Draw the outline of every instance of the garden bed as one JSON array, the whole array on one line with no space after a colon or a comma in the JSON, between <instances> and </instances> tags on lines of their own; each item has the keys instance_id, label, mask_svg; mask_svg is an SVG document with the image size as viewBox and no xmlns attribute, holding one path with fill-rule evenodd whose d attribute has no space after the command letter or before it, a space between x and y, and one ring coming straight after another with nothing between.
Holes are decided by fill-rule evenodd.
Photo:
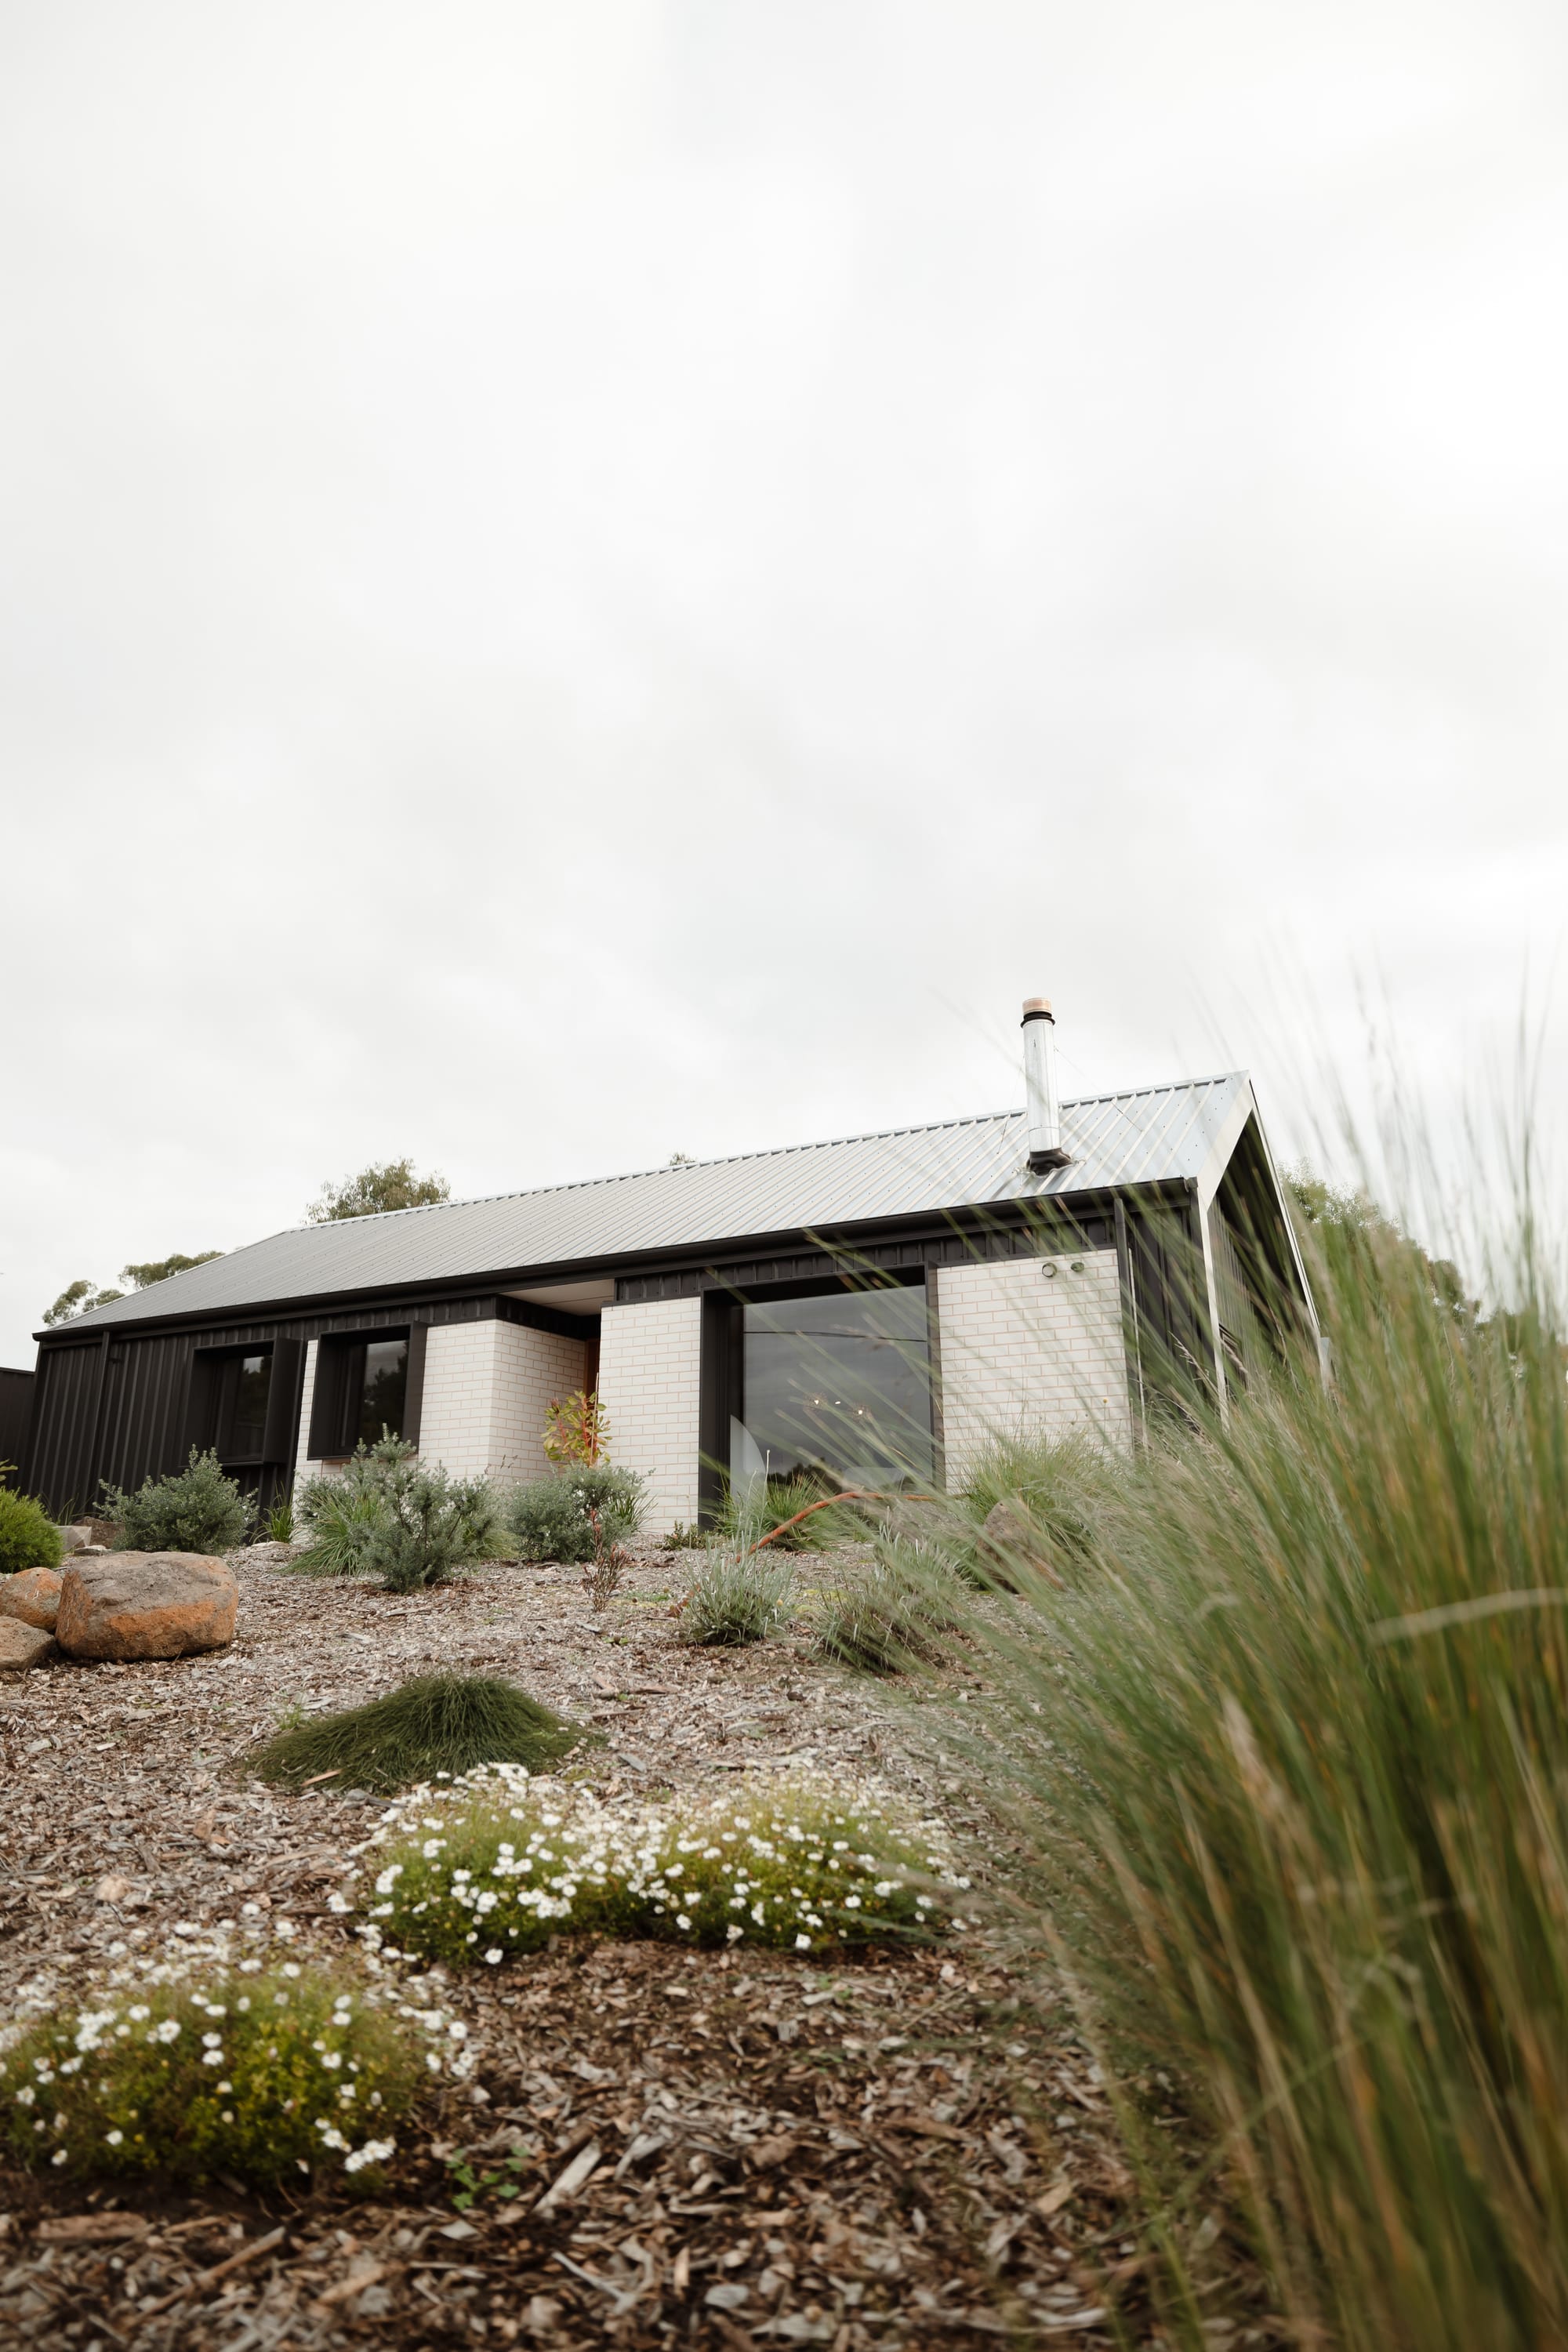
<instances>
[{"instance_id":1,"label":"garden bed","mask_svg":"<svg viewBox=\"0 0 1568 2352\"><path fill-rule=\"evenodd\" d=\"M1131 2244L1126 2180L1090 2068L1062 2011L1025 2008L981 1935L837 1960L591 1940L448 1978L443 1997L468 2025L479 2059L470 2084L434 2090L370 2203L330 2175L296 2196L217 2183L198 2194L132 2181L95 2189L10 2173L0 2320L21 2342L309 2347L360 2339L409 2347L464 2335L531 2343L827 2343L843 2352L1013 2331L1101 2346L1100 2283ZM232 1556L243 1589L238 1639L220 1655L132 1667L55 1665L5 1691L0 1736L9 1800L0 1913L0 2001L74 1990L119 1958L158 1949L181 1928L288 1918L300 1956L348 1957L351 1924L329 1907L382 1807L352 1792L283 1794L250 1781L243 1759L289 1710L351 1706L432 1669L503 1674L605 1738L573 1765L598 1791L727 1787L754 1764L866 1770L974 1843L984 1824L881 1686L823 1666L803 1630L736 1652L682 1646L668 1610L688 1583L692 1558L640 1549L621 1594L595 1615L575 1573L489 1563L449 1585L405 1596L284 1572L272 1547ZM800 1561L801 1587L837 1581L855 1561L832 1554ZM86 2216L121 2238L61 2235Z\"/></svg>"}]
</instances>

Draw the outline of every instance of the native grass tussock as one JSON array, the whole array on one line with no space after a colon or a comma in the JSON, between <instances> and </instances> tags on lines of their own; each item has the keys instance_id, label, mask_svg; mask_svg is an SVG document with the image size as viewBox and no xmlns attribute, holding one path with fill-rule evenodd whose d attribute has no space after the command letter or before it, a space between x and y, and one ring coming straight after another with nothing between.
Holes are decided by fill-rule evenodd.
<instances>
[{"instance_id":1,"label":"native grass tussock","mask_svg":"<svg viewBox=\"0 0 1568 2352\"><path fill-rule=\"evenodd\" d=\"M558 1760L582 1741L599 1738L500 1678L446 1674L416 1677L387 1695L360 1706L287 1725L246 1762L263 1780L296 1790L330 1781L342 1790L353 1787L388 1796L442 1773L453 1775L490 1761L518 1762L537 1772Z\"/></svg>"},{"instance_id":2,"label":"native grass tussock","mask_svg":"<svg viewBox=\"0 0 1568 2352\"><path fill-rule=\"evenodd\" d=\"M805 1953L958 1927L968 1885L938 1823L910 1819L878 1786L804 1772L752 1780L742 1791L668 1801L599 1799L587 1790L532 1780L521 1769L497 1767L416 1790L386 1815L363 1853L363 1936L373 1949L494 1966L563 1933L656 1937L721 1948L746 1943Z\"/></svg>"},{"instance_id":3,"label":"native grass tussock","mask_svg":"<svg viewBox=\"0 0 1568 2352\"><path fill-rule=\"evenodd\" d=\"M1062 1589L1024 1561L970 1622L994 1689L992 1732L971 1749L1026 1854L1019 1921L1067 1974L1111 2078L1154 2064L1178 2068L1214 2157L1198 2195L1221 2185L1290 2336L1363 2352L1542 2352L1568 2336L1568 1349L1524 1234L1514 1270L1515 1311L1484 1318L1396 1229L1365 1214L1308 1238L1333 1377L1309 1344L1252 1378L1225 1422L1194 1392L1082 1548L1086 1571ZM1121 2116L1156 2208L1168 2326L1179 2342L1199 2344L1214 2284L1181 2252L1189 2232L1130 2095Z\"/></svg>"},{"instance_id":4,"label":"native grass tussock","mask_svg":"<svg viewBox=\"0 0 1568 2352\"><path fill-rule=\"evenodd\" d=\"M269 1936L185 1929L160 1959L139 1955L107 1973L86 1999L61 2006L44 1993L24 1996L0 2035L0 2145L19 2163L76 2178L153 2173L195 2179L226 2172L259 2185L334 2168L369 2187L397 2147L394 2126L431 2077L463 2078L474 2064L466 2028L439 2004L434 1986L415 1977L398 1981L377 1963L330 1966L292 1958L291 1923L278 1922Z\"/></svg>"}]
</instances>

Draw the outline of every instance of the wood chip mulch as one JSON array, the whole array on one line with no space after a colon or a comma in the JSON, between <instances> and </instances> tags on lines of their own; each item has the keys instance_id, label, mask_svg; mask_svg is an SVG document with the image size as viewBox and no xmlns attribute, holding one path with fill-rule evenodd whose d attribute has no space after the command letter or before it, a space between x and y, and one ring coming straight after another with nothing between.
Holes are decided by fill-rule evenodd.
<instances>
[{"instance_id":1,"label":"wood chip mulch","mask_svg":"<svg viewBox=\"0 0 1568 2352\"><path fill-rule=\"evenodd\" d=\"M482 2054L472 2084L447 2088L400 2131L400 2154L372 2203L328 2174L301 2195L125 2180L92 2188L0 2170L0 2341L100 2352L117 2346L292 2352L357 2343L429 2348L463 2337L546 2347L817 2345L849 2352L991 2336L1106 2350L1116 2295L1128 2341L1153 2341L1138 2312L1135 2206L1093 2070L1063 2008L1011 1979L980 1935L844 1962L563 1939L537 1958L446 1982ZM616 1606L595 1620L570 1575L492 1565L442 1591L405 1598L288 1575L263 1548L235 1557L244 1589L239 1639L220 1657L131 1668L59 1665L0 1690L6 1833L0 1861L0 2008L25 1985L70 1996L116 1957L162 1948L177 1923L216 1925L247 1903L294 1923L298 1953L349 1958L349 1927L326 1902L379 1810L364 1800L279 1794L246 1780L243 1757L288 1706L352 1706L435 1664L509 1672L563 1711L596 1716L608 1741L583 1768L597 1788L702 1780L755 1759L868 1763L984 1842L981 1821L871 1685L829 1674L799 1634L732 1654L680 1649L666 1611L685 1564L645 1552Z\"/></svg>"}]
</instances>

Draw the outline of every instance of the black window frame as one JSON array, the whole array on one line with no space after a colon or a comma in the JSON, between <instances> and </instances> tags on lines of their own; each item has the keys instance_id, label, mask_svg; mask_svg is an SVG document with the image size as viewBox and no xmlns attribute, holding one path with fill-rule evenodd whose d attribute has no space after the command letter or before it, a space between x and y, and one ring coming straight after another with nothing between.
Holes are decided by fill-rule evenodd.
<instances>
[{"instance_id":1,"label":"black window frame","mask_svg":"<svg viewBox=\"0 0 1568 2352\"><path fill-rule=\"evenodd\" d=\"M313 1461L340 1462L352 1456L359 1444L365 1350L372 1346L400 1341L405 1348L404 1397L399 1428L393 1433L417 1447L428 1323L412 1322L322 1335L317 1342L307 1456Z\"/></svg>"}]
</instances>

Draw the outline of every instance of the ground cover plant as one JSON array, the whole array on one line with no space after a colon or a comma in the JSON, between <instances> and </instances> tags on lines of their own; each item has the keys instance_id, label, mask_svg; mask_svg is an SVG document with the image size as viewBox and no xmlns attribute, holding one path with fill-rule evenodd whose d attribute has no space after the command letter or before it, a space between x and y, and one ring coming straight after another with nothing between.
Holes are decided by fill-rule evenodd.
<instances>
[{"instance_id":1,"label":"ground cover plant","mask_svg":"<svg viewBox=\"0 0 1568 2352\"><path fill-rule=\"evenodd\" d=\"M249 1532L252 1507L237 1483L224 1473L216 1452L200 1452L193 1446L184 1470L160 1480L148 1479L132 1494L103 1483L102 1515L119 1523L118 1548L144 1551L162 1550L216 1554L244 1544Z\"/></svg>"},{"instance_id":2,"label":"ground cover plant","mask_svg":"<svg viewBox=\"0 0 1568 2352\"><path fill-rule=\"evenodd\" d=\"M34 1567L58 1568L63 1553L61 1533L39 1501L0 1485L0 1574L8 1575Z\"/></svg>"},{"instance_id":3,"label":"ground cover plant","mask_svg":"<svg viewBox=\"0 0 1568 2352\"><path fill-rule=\"evenodd\" d=\"M395 2126L430 2073L449 2068L448 2019L439 2008L420 2009L358 1972L253 1958L235 1966L184 1963L121 1969L89 1999L11 2023L0 2049L0 2143L16 2162L77 2178L153 2173L182 2179L228 2174L261 2185L333 2168L369 2182L395 2150Z\"/></svg>"},{"instance_id":4,"label":"ground cover plant","mask_svg":"<svg viewBox=\"0 0 1568 2352\"><path fill-rule=\"evenodd\" d=\"M756 1552L713 1549L698 1569L683 1602L678 1626L678 1638L688 1645L719 1647L741 1646L771 1638L787 1620L794 1595L794 1571L788 1561L773 1558L771 1551Z\"/></svg>"},{"instance_id":5,"label":"ground cover plant","mask_svg":"<svg viewBox=\"0 0 1568 2352\"><path fill-rule=\"evenodd\" d=\"M551 1711L510 1682L495 1677L437 1675L415 1678L377 1700L289 1727L246 1760L248 1769L277 1786L330 1785L340 1790L353 1787L389 1796L440 1774L458 1775L489 1763L516 1763L536 1772L546 1770L592 1734Z\"/></svg>"},{"instance_id":6,"label":"ground cover plant","mask_svg":"<svg viewBox=\"0 0 1568 2352\"><path fill-rule=\"evenodd\" d=\"M879 1789L803 1773L751 1781L741 1792L675 1798L663 1804L534 1782L520 1769L497 1768L416 1791L389 1813L368 1844L361 1893L368 1939L442 1961L499 1964L510 1955L538 1949L558 1933L668 1937L700 1945L761 1944L804 1953L931 1930L965 1902L967 1885L937 1824L908 1819Z\"/></svg>"},{"instance_id":7,"label":"ground cover plant","mask_svg":"<svg viewBox=\"0 0 1568 2352\"><path fill-rule=\"evenodd\" d=\"M1136 1506L1094 1538L1092 1573L1064 1592L1037 1578L974 1621L1007 1721L983 1762L1032 1856L1035 1927L1076 1989L1108 2069L1171 2068L1214 2150L1203 2198L1219 2189L1270 2281L1269 2298L1290 2336L1363 2352L1539 2352L1568 2336L1568 1431L1565 1328L1525 1223L1497 1285L1514 1305L1485 1318L1427 1257L1362 1206L1354 1217L1320 1219L1311 1264L1332 1352L1329 1381L1308 1343L1272 1373L1257 1364L1226 1421L1194 1391L1180 1442L1152 1445ZM1167 2326L1195 2346L1207 2315L1173 2217L1161 2226ZM1128 2096L1122 2119L1136 2147L1140 2106Z\"/></svg>"},{"instance_id":8,"label":"ground cover plant","mask_svg":"<svg viewBox=\"0 0 1568 2352\"><path fill-rule=\"evenodd\" d=\"M638 1474L604 1462L574 1464L548 1476L521 1484L513 1490L505 1507L505 1522L522 1561L587 1562L602 1546L624 1541L637 1531L644 1510L644 1481Z\"/></svg>"}]
</instances>

